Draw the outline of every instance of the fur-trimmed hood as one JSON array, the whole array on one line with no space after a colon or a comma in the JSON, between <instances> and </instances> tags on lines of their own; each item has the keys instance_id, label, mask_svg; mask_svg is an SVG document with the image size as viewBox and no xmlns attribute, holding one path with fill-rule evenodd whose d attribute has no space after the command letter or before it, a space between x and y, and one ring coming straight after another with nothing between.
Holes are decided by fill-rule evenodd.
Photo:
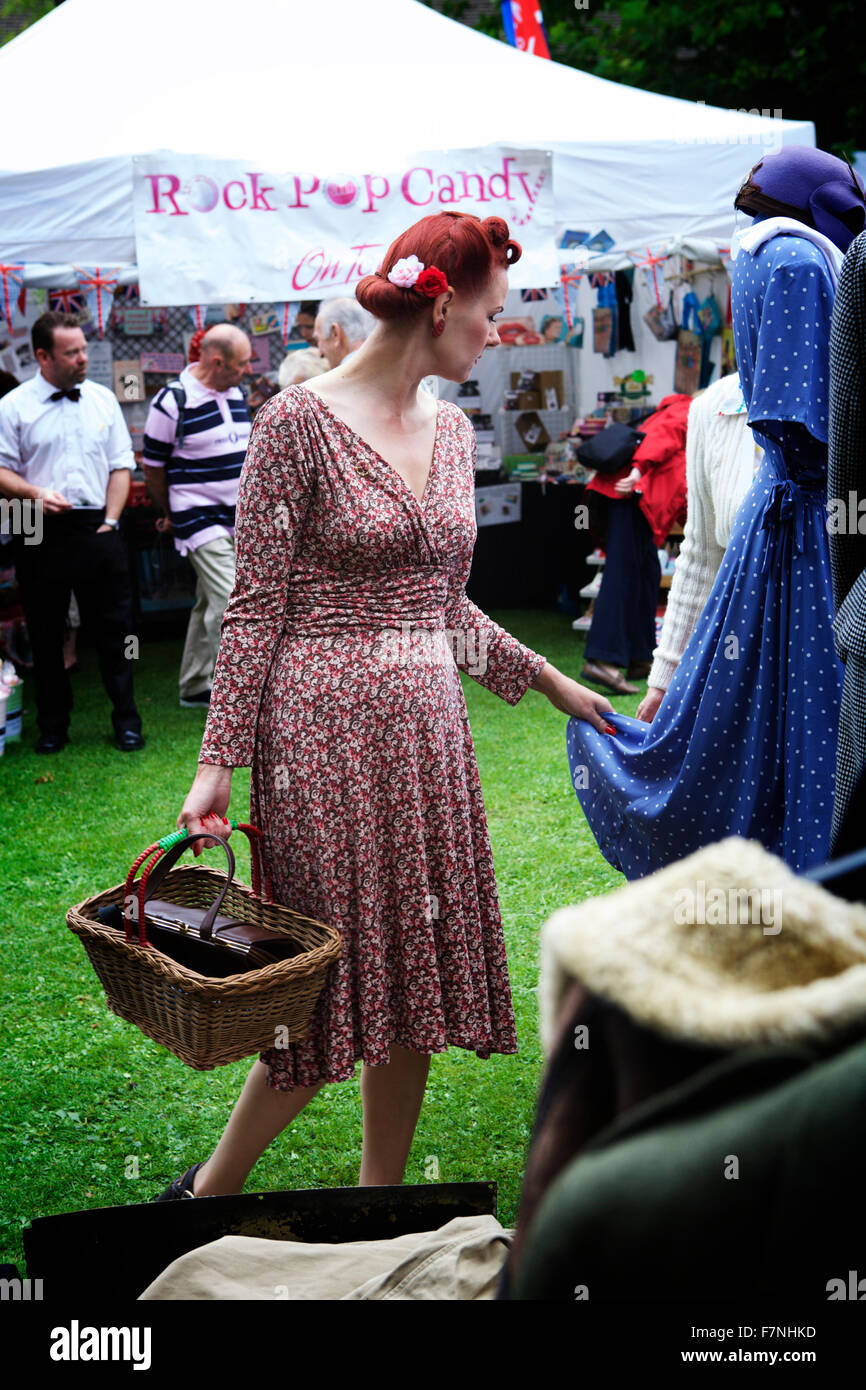
<instances>
[{"instance_id":1,"label":"fur-trimmed hood","mask_svg":"<svg viewBox=\"0 0 866 1390\"><path fill-rule=\"evenodd\" d=\"M861 1024L866 1033L866 907L841 900L820 886L798 876L756 842L730 837L607 895L556 912L544 926L541 939L540 1020L544 1052L550 1053L560 1001L574 979L627 1011L636 1021L678 1040L727 1047L783 1043L826 1043Z\"/></svg>"}]
</instances>

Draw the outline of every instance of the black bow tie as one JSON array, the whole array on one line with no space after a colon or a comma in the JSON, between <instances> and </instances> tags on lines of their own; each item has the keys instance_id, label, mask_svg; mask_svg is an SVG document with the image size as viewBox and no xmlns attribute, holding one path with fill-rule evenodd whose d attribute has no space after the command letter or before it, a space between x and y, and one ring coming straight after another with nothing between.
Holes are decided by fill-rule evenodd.
<instances>
[{"instance_id":1,"label":"black bow tie","mask_svg":"<svg viewBox=\"0 0 866 1390\"><path fill-rule=\"evenodd\" d=\"M72 388L68 390L59 390L50 395L49 399L52 401L58 401L65 397L73 401L78 401L81 394L80 388Z\"/></svg>"}]
</instances>

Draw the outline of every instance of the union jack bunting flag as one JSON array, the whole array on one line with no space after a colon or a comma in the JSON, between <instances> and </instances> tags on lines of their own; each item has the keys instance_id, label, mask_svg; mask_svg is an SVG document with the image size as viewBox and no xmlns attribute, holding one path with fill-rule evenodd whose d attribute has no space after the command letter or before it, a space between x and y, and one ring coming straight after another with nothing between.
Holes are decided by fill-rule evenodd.
<instances>
[{"instance_id":1,"label":"union jack bunting flag","mask_svg":"<svg viewBox=\"0 0 866 1390\"><path fill-rule=\"evenodd\" d=\"M547 289L521 289L520 296L522 302L532 302L545 300L549 297Z\"/></svg>"},{"instance_id":2,"label":"union jack bunting flag","mask_svg":"<svg viewBox=\"0 0 866 1390\"><path fill-rule=\"evenodd\" d=\"M78 289L49 289L48 294L50 311L73 314L81 314L85 307L84 297Z\"/></svg>"}]
</instances>

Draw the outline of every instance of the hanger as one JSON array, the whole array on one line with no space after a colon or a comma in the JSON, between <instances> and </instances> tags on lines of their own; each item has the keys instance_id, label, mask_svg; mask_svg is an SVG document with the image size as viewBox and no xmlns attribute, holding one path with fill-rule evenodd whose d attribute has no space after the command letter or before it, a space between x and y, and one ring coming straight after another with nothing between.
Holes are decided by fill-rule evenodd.
<instances>
[{"instance_id":1,"label":"hanger","mask_svg":"<svg viewBox=\"0 0 866 1390\"><path fill-rule=\"evenodd\" d=\"M836 896L847 901L866 903L866 847L805 872L801 877L817 883Z\"/></svg>"}]
</instances>

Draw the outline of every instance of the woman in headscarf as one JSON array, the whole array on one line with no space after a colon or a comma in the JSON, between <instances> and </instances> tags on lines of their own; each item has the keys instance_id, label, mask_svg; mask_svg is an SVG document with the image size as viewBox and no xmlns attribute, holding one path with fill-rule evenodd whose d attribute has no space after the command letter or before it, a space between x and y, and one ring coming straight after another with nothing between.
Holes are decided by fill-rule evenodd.
<instances>
[{"instance_id":1,"label":"woman in headscarf","mask_svg":"<svg viewBox=\"0 0 866 1390\"><path fill-rule=\"evenodd\" d=\"M687 646L659 711L650 725L623 715L608 716L618 735L601 739L584 721L569 720L568 749L573 782L601 851L613 866L635 879L731 833L758 840L799 872L826 859L833 803L835 747L843 669L834 651L826 508L830 320L842 256L866 219L863 186L847 163L819 150L791 145L755 164L735 199L735 207L754 216L753 224L735 238L731 296L734 338L749 423L765 455L735 520L728 549L694 635Z\"/></svg>"}]
</instances>

